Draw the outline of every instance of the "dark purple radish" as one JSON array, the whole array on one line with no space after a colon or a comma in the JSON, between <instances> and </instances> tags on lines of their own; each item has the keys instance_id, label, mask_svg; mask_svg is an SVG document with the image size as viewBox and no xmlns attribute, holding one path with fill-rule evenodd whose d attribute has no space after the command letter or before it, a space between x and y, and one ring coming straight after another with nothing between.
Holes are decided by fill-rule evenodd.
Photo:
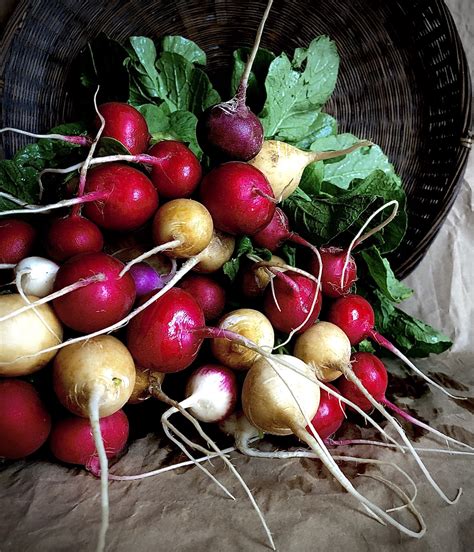
<instances>
[{"instance_id":1,"label":"dark purple radish","mask_svg":"<svg viewBox=\"0 0 474 552\"><path fill-rule=\"evenodd\" d=\"M63 262L76 255L84 253L96 253L102 250L104 242L102 234L98 226L91 221L79 215L74 216L68 216L55 220L51 225L46 236L46 249L49 257L56 262Z\"/></svg>"},{"instance_id":2,"label":"dark purple radish","mask_svg":"<svg viewBox=\"0 0 474 552\"><path fill-rule=\"evenodd\" d=\"M321 284L323 294L332 298L336 298L348 294L357 278L357 267L353 257L349 254L349 260L347 263L347 251L343 249L334 247L321 247L319 251L321 256L322 263ZM319 261L315 258L311 258L310 272L316 276L319 272Z\"/></svg>"},{"instance_id":3,"label":"dark purple radish","mask_svg":"<svg viewBox=\"0 0 474 552\"><path fill-rule=\"evenodd\" d=\"M180 282L179 286L194 297L202 309L207 323L218 318L222 313L224 309L226 300L226 294L224 288L217 282L209 276L194 274L189 274Z\"/></svg>"},{"instance_id":4,"label":"dark purple radish","mask_svg":"<svg viewBox=\"0 0 474 552\"><path fill-rule=\"evenodd\" d=\"M269 0L258 29L254 45L248 60L235 96L230 100L210 107L199 117L196 131L199 144L204 152L211 157L222 160L248 161L257 155L262 146L264 138L263 127L259 119L246 105L246 95L249 78L254 60L258 50L265 23L274 0Z\"/></svg>"},{"instance_id":5,"label":"dark purple radish","mask_svg":"<svg viewBox=\"0 0 474 552\"><path fill-rule=\"evenodd\" d=\"M386 397L386 392L388 384L388 373L382 361L373 354L364 352L357 352L352 355L351 359L352 369L354 373L371 396L380 403L394 412L407 421L432 433L437 435L443 439L458 445L474 450L474 448L469 446L434 429L428 425L415 418L391 402ZM342 395L367 412L373 408L372 404L354 383L348 380L341 378L338 383L338 388Z\"/></svg>"},{"instance_id":6,"label":"dark purple radish","mask_svg":"<svg viewBox=\"0 0 474 552\"><path fill-rule=\"evenodd\" d=\"M269 223L275 211L275 202L272 190L263 174L258 170L246 163L234 161L222 164L209 172L203 180L200 187L201 201L211 214L216 228L232 235L253 235Z\"/></svg>"},{"instance_id":7,"label":"dark purple radish","mask_svg":"<svg viewBox=\"0 0 474 552\"><path fill-rule=\"evenodd\" d=\"M353 346L358 344L364 339L369 338L373 340L379 345L387 349L409 366L413 371L435 387L454 399L462 399L464 398L452 394L422 372L398 349L384 337L374 329L375 321L375 314L369 302L361 296L354 294L350 294L338 299L332 304L328 313L328 320L339 327L345 332Z\"/></svg>"},{"instance_id":8,"label":"dark purple radish","mask_svg":"<svg viewBox=\"0 0 474 552\"><path fill-rule=\"evenodd\" d=\"M322 439L325 440L334 434L341 426L345 418L345 405L335 396L330 394L323 389L320 389L320 400L317 412L311 421L314 428ZM328 385L333 391L337 392L337 389L333 385ZM308 427L307 429L308 433L310 430Z\"/></svg>"},{"instance_id":9,"label":"dark purple radish","mask_svg":"<svg viewBox=\"0 0 474 552\"><path fill-rule=\"evenodd\" d=\"M285 333L293 332L302 333L316 322L321 309L321 294L317 288L317 283L302 275L297 273L288 274L275 269L271 269L275 277L273 281L274 291L268 285L265 293L263 310L275 329Z\"/></svg>"}]
</instances>

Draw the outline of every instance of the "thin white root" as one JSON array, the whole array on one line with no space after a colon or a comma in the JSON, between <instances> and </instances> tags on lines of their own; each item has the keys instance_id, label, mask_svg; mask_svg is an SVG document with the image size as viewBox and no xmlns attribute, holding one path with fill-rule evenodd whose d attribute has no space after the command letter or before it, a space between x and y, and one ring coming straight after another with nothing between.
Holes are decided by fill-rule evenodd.
<instances>
[{"instance_id":1,"label":"thin white root","mask_svg":"<svg viewBox=\"0 0 474 552\"><path fill-rule=\"evenodd\" d=\"M0 270L7 269L14 269L16 266L16 264L12 264L5 263L1 264L0 265Z\"/></svg>"},{"instance_id":2,"label":"thin white root","mask_svg":"<svg viewBox=\"0 0 474 552\"><path fill-rule=\"evenodd\" d=\"M22 209L16 209L5 211L0 212L0 216L8 216L22 214L44 213L48 214L50 211L63 208L71 207L85 202L84 199L88 196L84 196L81 198L74 198L70 199L62 200L54 204L44 205L29 205ZM91 195L97 196L97 192Z\"/></svg>"},{"instance_id":3,"label":"thin white root","mask_svg":"<svg viewBox=\"0 0 474 552\"><path fill-rule=\"evenodd\" d=\"M102 517L99 537L96 548L96 552L103 552L105 548L105 541L109 523L109 508L108 485L108 461L101 433L99 415L99 404L104 390L100 387L95 387L92 392L89 403L89 416L95 444L99 459L100 466L101 492L101 503Z\"/></svg>"},{"instance_id":4,"label":"thin white root","mask_svg":"<svg viewBox=\"0 0 474 552\"><path fill-rule=\"evenodd\" d=\"M199 463L196 460L182 443L172 435L169 428L170 424L163 420L162 416L162 423L165 434L171 441L179 447L182 451L190 460L190 462L194 464L204 473L220 488L232 499L235 500L235 497L203 466Z\"/></svg>"},{"instance_id":5,"label":"thin white root","mask_svg":"<svg viewBox=\"0 0 474 552\"><path fill-rule=\"evenodd\" d=\"M39 306L86 286L95 282L104 281L105 275L101 273L84 279L77 280L78 281L33 302L27 301L28 304L1 317L0 318L0 323L19 315L31 309L34 309ZM30 271L22 271L16 279L16 284L20 293L22 293L21 281L21 277Z\"/></svg>"},{"instance_id":6,"label":"thin white root","mask_svg":"<svg viewBox=\"0 0 474 552\"><path fill-rule=\"evenodd\" d=\"M389 448L401 448L405 451L407 451L408 447L401 445L396 446L392 444L384 442L364 439L355 439L353 440L330 440L326 443L332 446L341 446L364 445L368 445ZM424 447L413 447L417 452L436 453L451 455L474 456L474 452L462 451L455 450Z\"/></svg>"},{"instance_id":7,"label":"thin white root","mask_svg":"<svg viewBox=\"0 0 474 552\"><path fill-rule=\"evenodd\" d=\"M162 251L168 250L172 250L173 248L177 247L181 244L181 240L174 240L157 246L137 257L125 265L125 266L120 273L118 277L121 277L130 270L131 267L136 264Z\"/></svg>"},{"instance_id":8,"label":"thin white root","mask_svg":"<svg viewBox=\"0 0 474 552\"><path fill-rule=\"evenodd\" d=\"M391 200L383 205L374 212L370 216L350 243L345 259L341 276L341 289L344 289L344 278L350 258L351 252L355 247L380 230L390 223L395 217L398 211L399 203L397 200ZM374 217L389 206L393 206L393 211L387 219L362 236L362 234Z\"/></svg>"},{"instance_id":9,"label":"thin white root","mask_svg":"<svg viewBox=\"0 0 474 552\"><path fill-rule=\"evenodd\" d=\"M458 492L453 500L449 499L432 477L403 430L397 420L391 416L381 404L372 397L361 382L353 372L352 369L347 369L344 374L350 381L354 383L364 396L393 426L402 439L413 456L418 465L427 479L438 494L439 496L449 504L455 504L458 500L462 492L460 488Z\"/></svg>"},{"instance_id":10,"label":"thin white root","mask_svg":"<svg viewBox=\"0 0 474 552\"><path fill-rule=\"evenodd\" d=\"M170 416L175 411L179 411L189 419L195 426L201 436L205 439L208 444L219 456L229 468L237 479L245 491L261 522L273 550L276 550L276 548L271 534L263 515L250 490L245 482L237 470L232 463L223 453L211 438L205 433L197 420L184 410L183 412L178 408L173 407L168 410Z\"/></svg>"},{"instance_id":11,"label":"thin white root","mask_svg":"<svg viewBox=\"0 0 474 552\"><path fill-rule=\"evenodd\" d=\"M28 204L28 203L25 202L6 192L0 191L0 198L4 198L13 203L23 207L26 208L30 208Z\"/></svg>"},{"instance_id":12,"label":"thin white root","mask_svg":"<svg viewBox=\"0 0 474 552\"><path fill-rule=\"evenodd\" d=\"M53 139L67 142L72 143L68 136L63 135L54 133L46 134L38 134L18 129L10 127L7 127L0 129L0 134L9 131L19 134L39 139ZM78 138L81 136L79 135L76 137Z\"/></svg>"},{"instance_id":13,"label":"thin white root","mask_svg":"<svg viewBox=\"0 0 474 552\"><path fill-rule=\"evenodd\" d=\"M170 289L187 273L197 264L200 262L200 256L198 255L187 261L169 282L160 290L159 290L144 303L124 318L116 323L103 329L90 334L70 339L60 344L42 350L34 354L21 356L16 360L21 360L34 357L45 353L55 351L72 344L80 342L102 335L110 333L119 329L127 324L132 319L143 311L162 296ZM9 364L6 362L0 362L0 365Z\"/></svg>"}]
</instances>

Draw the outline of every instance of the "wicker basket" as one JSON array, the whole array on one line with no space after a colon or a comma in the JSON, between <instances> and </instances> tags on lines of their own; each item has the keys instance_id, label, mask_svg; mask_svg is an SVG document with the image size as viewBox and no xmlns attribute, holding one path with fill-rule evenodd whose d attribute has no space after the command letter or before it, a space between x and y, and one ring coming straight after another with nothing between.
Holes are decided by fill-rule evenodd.
<instances>
[{"instance_id":1,"label":"wicker basket","mask_svg":"<svg viewBox=\"0 0 474 552\"><path fill-rule=\"evenodd\" d=\"M327 34L336 41L342 62L337 88L326 109L339 120L341 129L374 140L387 152L403 179L408 196L409 228L404 244L391 259L399 276L406 276L422 258L453 203L468 156L471 94L470 78L464 53L451 16L442 0L286 0L275 0L261 45L276 52L306 45L318 34ZM252 43L265 2L253 0L91 0L21 0L5 31L0 54L0 64L3 82L3 125L41 132L75 115L68 89L68 77L71 61L90 39L103 32L120 41L134 34L156 37L166 34L180 34L195 40L208 54L208 68L216 78L227 74L233 49ZM4 136L5 155L9 156L26 141L22 136Z\"/></svg>"}]
</instances>

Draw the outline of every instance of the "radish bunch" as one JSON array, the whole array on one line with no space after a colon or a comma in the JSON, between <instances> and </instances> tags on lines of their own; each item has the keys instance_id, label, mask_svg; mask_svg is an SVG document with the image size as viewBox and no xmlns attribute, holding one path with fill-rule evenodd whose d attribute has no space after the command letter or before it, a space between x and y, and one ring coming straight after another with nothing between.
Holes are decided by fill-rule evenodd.
<instances>
[{"instance_id":1,"label":"radish bunch","mask_svg":"<svg viewBox=\"0 0 474 552\"><path fill-rule=\"evenodd\" d=\"M235 439L235 448L246 455L275 458L304 457L319 459L341 486L375 518L416 539L426 532L421 515L403 489L392 485L418 523L418 530L410 529L359 492L337 464L329 449L354 411L399 449L410 451L422 473L445 501L454 503L435 482L401 426L388 410L464 450L471 447L415 419L386 398L388 376L384 364L374 354L353 350L367 337L403 360L416 373L444 391L375 329L375 314L367 298L355 293L361 273L356 256L363 241L390 225L400 205L395 199L372 211L349 244L315 246L309 237L292 230L284 200L295 194L306 194L298 188L308 164L337 159L373 145L366 140L332 151L304 151L281 141L264 139L264 126L246 104L246 91L265 22L273 2L269 1L235 98L204 109L197 123L198 142L211 161L202 164L187 144L175 139L156 140L140 110L122 102L95 103L95 120L89 136L47 135L48 139L62 141L84 149L84 159L75 166L51 171L78 172L67 199L43 205L28 205L0 213L0 268L7 277L0 303L0 456L12 460L36 453L48 440L51 453L62 463L83 465L101 480L102 521L97 544L98 552L105 549L109 521L108 480L144 478L152 474L109 476L109 461L125 451L129 434L128 410L144 400L155 399L169 406L160 418L164 434L230 497L231 493L201 464L207 456L222 459L245 490L262 523L272 548L276 548L264 516L246 483L203 424L216 424ZM54 393L64 410L52 419L47 406L30 383L17 379L51 366ZM251 444L265 435L294 435L307 449L267 452ZM112 155L97 155L103 139L115 140L127 151ZM173 396L174 374L187 371L185 396ZM304 262L288 264L283 257L290 242L298 248ZM173 423L177 414L186 417L196 431L193 438ZM390 205L394 212L369 230L368 225ZM376 409L386 421L385 426L371 416ZM48 217L46 231L34 215ZM226 276L233 270L238 272L234 285ZM192 449L205 455L196 459Z\"/></svg>"}]
</instances>

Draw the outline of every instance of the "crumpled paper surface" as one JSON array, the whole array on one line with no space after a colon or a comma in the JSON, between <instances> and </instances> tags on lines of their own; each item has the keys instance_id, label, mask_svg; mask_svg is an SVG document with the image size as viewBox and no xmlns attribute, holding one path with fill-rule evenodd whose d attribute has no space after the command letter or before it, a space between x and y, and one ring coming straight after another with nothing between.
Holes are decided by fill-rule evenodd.
<instances>
[{"instance_id":1,"label":"crumpled paper surface","mask_svg":"<svg viewBox=\"0 0 474 552\"><path fill-rule=\"evenodd\" d=\"M414 478L418 487L416 504L426 523L427 533L421 540L412 539L369 518L362 507L339 486L317 460L275 460L248 458L232 452L232 461L251 489L271 529L278 550L282 552L352 551L417 552L432 551L471 552L474 548L474 457L425 453L422 457L438 485L452 498L460 486L464 493L456 505L445 504L428 483L411 457L389 449L364 446L338 449L337 453L396 462ZM398 362L389 362L392 382L386 396L446 434L474 445L473 295L474 251L474 159L471 155L462 189L448 218L424 260L405 283L415 289L415 297L401 305L405 310L443 330L456 341L450 352L417 362L418 367L470 399L457 403L411 376ZM117 552L163 550L203 552L261 551L270 549L259 521L245 494L227 468L217 459L209 469L237 497L236 501L230 500L196 468L184 468L137 482L110 482L111 523L107 538L107 550ZM99 482L84 470L51 463L42 454L36 459L0 465L0 552L87 552L95 549L100 519ZM158 431L135 440L124 457L111 467L112 474L134 474L181 461L185 458L166 442ZM341 467L359 491L382 507L388 508L401 503L383 484L366 476L381 475L401 485L409 494L412 490L393 468L360 465L344 462ZM440 441L407 428L417 446L443 446ZM370 428L355 428L338 436L378 438ZM143 410L148 426L159 425L160 408ZM262 448L298 446L292 439L274 439ZM416 530L416 523L407 513L398 512L398 518ZM452 0L448 3L462 10L465 2ZM467 37L464 20L459 18L461 34Z\"/></svg>"}]
</instances>

